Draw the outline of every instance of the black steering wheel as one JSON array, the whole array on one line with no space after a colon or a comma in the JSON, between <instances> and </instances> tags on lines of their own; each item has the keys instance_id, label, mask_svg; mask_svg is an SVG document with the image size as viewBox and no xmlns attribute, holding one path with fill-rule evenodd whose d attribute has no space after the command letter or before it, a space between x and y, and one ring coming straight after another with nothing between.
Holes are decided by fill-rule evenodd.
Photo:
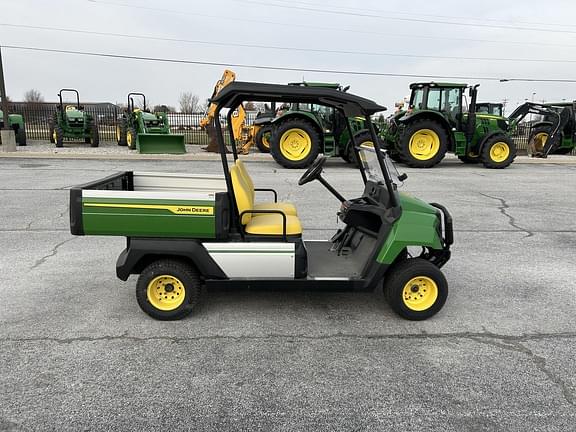
<instances>
[{"instance_id":1,"label":"black steering wheel","mask_svg":"<svg viewBox=\"0 0 576 432\"><path fill-rule=\"evenodd\" d=\"M299 185L303 185L317 179L321 174L325 163L327 159L327 156L322 156L315 161L301 177L298 182Z\"/></svg>"}]
</instances>

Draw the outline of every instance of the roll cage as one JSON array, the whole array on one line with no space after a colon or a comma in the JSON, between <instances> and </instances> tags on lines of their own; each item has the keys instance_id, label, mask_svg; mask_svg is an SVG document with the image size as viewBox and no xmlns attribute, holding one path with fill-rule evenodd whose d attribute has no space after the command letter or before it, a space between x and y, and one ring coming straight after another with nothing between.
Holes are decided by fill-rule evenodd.
<instances>
[{"instance_id":1,"label":"roll cage","mask_svg":"<svg viewBox=\"0 0 576 432\"><path fill-rule=\"evenodd\" d=\"M360 116L366 118L366 125L376 149L377 160L383 175L385 185L389 198L390 207L395 208L399 206L399 202L395 187L387 167L376 130L370 118L374 114L387 109L371 100L335 89L324 88L235 81L224 88L209 101L215 105L214 116L212 120L216 132L226 184L229 191L234 191L227 156L228 151L224 139L224 133L218 117L223 109L228 109L227 119L229 138L234 144L235 138L232 126L232 118L234 110L244 101L279 103L310 103L327 106L339 111L346 117L353 117ZM359 158L358 147L348 121L347 127L354 144L354 154ZM358 164L364 184L369 182L363 164ZM237 146L231 145L234 160L238 160ZM232 210L238 215L238 209L234 199L231 199Z\"/></svg>"},{"instance_id":2,"label":"roll cage","mask_svg":"<svg viewBox=\"0 0 576 432\"><path fill-rule=\"evenodd\" d=\"M58 95L59 99L59 107L61 111L64 111L63 97L63 93L74 93L76 96L76 106L79 111L83 109L82 108L80 104L79 92L75 89L64 88L59 91Z\"/></svg>"}]
</instances>

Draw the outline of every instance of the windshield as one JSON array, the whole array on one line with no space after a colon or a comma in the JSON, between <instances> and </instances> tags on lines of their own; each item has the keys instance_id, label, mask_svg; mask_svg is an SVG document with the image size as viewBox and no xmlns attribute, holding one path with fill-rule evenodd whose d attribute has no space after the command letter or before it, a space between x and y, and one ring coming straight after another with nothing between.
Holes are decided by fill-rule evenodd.
<instances>
[{"instance_id":1,"label":"windshield","mask_svg":"<svg viewBox=\"0 0 576 432\"><path fill-rule=\"evenodd\" d=\"M359 149L359 156L368 180L376 183L385 184L384 177L380 167L374 146L370 144L362 144ZM397 187L401 187L404 183L400 179L400 175L396 167L390 158L386 150L382 149L381 150L383 154L386 167L392 181Z\"/></svg>"}]
</instances>

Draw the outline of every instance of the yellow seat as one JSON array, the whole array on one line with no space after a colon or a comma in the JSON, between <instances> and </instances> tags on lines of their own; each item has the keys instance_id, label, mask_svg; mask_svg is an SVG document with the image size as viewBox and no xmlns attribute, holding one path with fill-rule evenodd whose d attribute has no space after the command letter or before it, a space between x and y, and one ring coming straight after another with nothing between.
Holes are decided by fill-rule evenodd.
<instances>
[{"instance_id":1,"label":"yellow seat","mask_svg":"<svg viewBox=\"0 0 576 432\"><path fill-rule=\"evenodd\" d=\"M292 215L297 216L297 210L293 203L285 202L265 202L263 203L256 203L253 208L258 210L262 209L271 210L279 210L288 215ZM251 192L252 196L252 202L254 203L255 199L255 187L253 181L248 172L243 162L238 158L235 163L238 168L239 172L243 177L246 185Z\"/></svg>"},{"instance_id":2,"label":"yellow seat","mask_svg":"<svg viewBox=\"0 0 576 432\"><path fill-rule=\"evenodd\" d=\"M241 224L245 226L246 233L260 235L274 235L279 236L283 235L283 218L282 214L274 213L263 213L259 214L243 213L249 210L255 210L253 200L253 196L249 187L237 166L231 166L230 173L234 194L239 213L241 215ZM300 235L302 232L301 224L297 216L291 215L285 215L286 219L286 235ZM277 209L261 208L260 211L273 210Z\"/></svg>"}]
</instances>

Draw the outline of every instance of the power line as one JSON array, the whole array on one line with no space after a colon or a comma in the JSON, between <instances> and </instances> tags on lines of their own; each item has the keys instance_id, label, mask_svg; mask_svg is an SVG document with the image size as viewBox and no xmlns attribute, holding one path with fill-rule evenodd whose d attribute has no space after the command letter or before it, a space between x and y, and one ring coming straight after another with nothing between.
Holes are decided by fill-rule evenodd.
<instances>
[{"instance_id":1,"label":"power line","mask_svg":"<svg viewBox=\"0 0 576 432\"><path fill-rule=\"evenodd\" d=\"M343 9L347 12L351 10L357 11L374 12L389 13L397 15L404 15L430 17L434 18L455 19L475 21L485 21L509 24L520 24L546 26L563 27L574 28L573 24L563 24L555 22L544 24L540 22L530 21L514 21L489 18L484 17L480 18L465 16L444 15L420 13L406 12L394 10L389 10L370 8L353 8L345 6L335 5L331 4L330 7L334 8ZM270 0L277 3L297 4L301 4L306 6L321 7L321 4L301 1L289 0ZM240 1L238 0L230 0L233 1Z\"/></svg>"},{"instance_id":2,"label":"power line","mask_svg":"<svg viewBox=\"0 0 576 432\"><path fill-rule=\"evenodd\" d=\"M215 46L250 48L290 51L354 55L408 58L415 58L453 60L497 61L513 62L550 63L576 63L576 60L548 59L508 58L486 57L472 57L427 55L375 52L321 49L296 47L289 47L269 45L247 44L228 42L220 42L201 40L196 40L138 35L133 35L121 33L103 32L74 29L69 29L58 27L38 26L18 24L0 23L0 26L48 31L53 31L104 36L109 36L170 42L179 42Z\"/></svg>"},{"instance_id":3,"label":"power line","mask_svg":"<svg viewBox=\"0 0 576 432\"><path fill-rule=\"evenodd\" d=\"M257 19L230 17L193 12L189 12L170 9L124 4L106 0L87 0L88 2L101 5L108 5L132 9L137 9L181 15L189 15L195 17L211 18L219 20L226 20L236 22L262 24L277 26L283 26L293 28L303 28L317 30L322 30L361 34L384 36L390 37L433 40L447 40L452 42L456 41L500 44L504 45L539 46L576 47L576 45L551 43L531 41L519 41L480 39L436 36L432 35L420 35L382 32L366 30L350 29L339 27L329 27L314 25L309 25Z\"/></svg>"},{"instance_id":4,"label":"power line","mask_svg":"<svg viewBox=\"0 0 576 432\"><path fill-rule=\"evenodd\" d=\"M459 26L470 27L493 28L511 30L543 32L557 33L576 34L576 31L570 30L544 29L538 29L529 27L511 26L493 24L463 23L441 20L393 17L370 13L350 12L345 12L318 8L276 4L255 0L242 0L243 3L248 3L272 7L288 9L294 10L294 9L327 14L338 15L353 16L405 22L413 22L450 25Z\"/></svg>"},{"instance_id":5,"label":"power line","mask_svg":"<svg viewBox=\"0 0 576 432\"><path fill-rule=\"evenodd\" d=\"M21 46L9 45L2 45L2 48L17 50L21 50L78 55L109 58L138 60L169 63L203 65L265 70L288 71L362 76L395 77L442 79L451 78L461 80L468 80L473 81L477 80L492 81L543 82L568 83L576 83L576 79L549 79L527 78L511 78L447 75L441 75L375 72L355 71L293 67L270 66L208 61L200 61L151 57L137 56L80 51Z\"/></svg>"}]
</instances>

